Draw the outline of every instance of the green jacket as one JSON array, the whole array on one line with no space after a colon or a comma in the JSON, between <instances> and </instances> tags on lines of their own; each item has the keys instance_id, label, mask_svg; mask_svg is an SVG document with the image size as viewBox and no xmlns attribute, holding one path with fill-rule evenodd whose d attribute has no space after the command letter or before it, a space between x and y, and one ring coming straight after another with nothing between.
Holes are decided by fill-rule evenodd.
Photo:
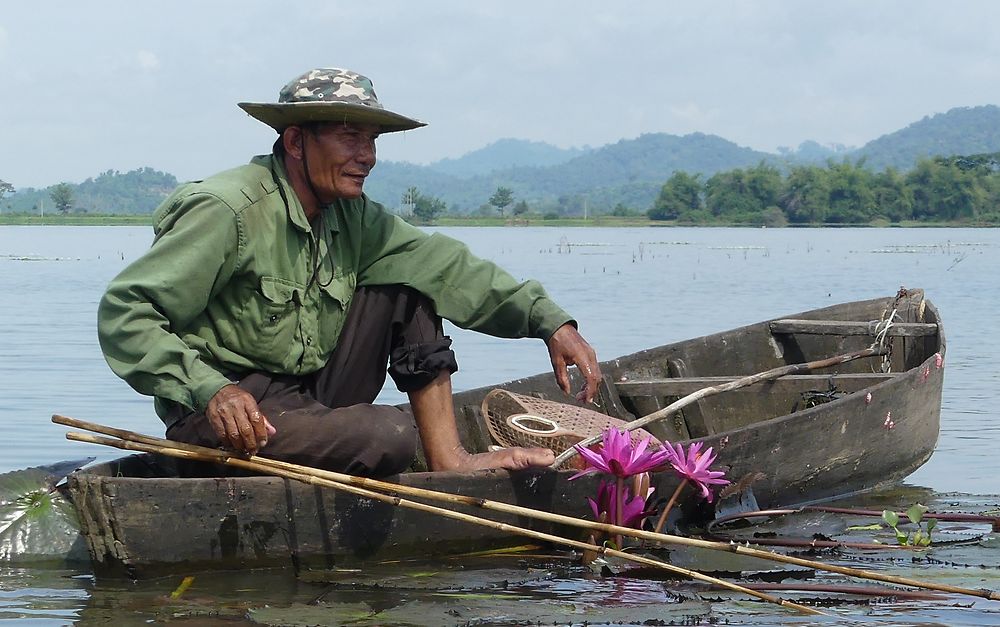
<instances>
[{"instance_id":1,"label":"green jacket","mask_svg":"<svg viewBox=\"0 0 1000 627\"><path fill-rule=\"evenodd\" d=\"M101 347L112 370L139 392L157 397L157 410L163 417L166 400L202 411L218 390L231 382L225 375L259 370L280 374L302 375L321 369L335 348L356 286L398 284L412 287L433 300L438 314L456 325L500 337L547 337L572 318L552 301L537 281L520 283L493 263L475 257L458 241L439 234L430 235L404 222L364 196L355 200L339 200L324 208L322 218L311 226L288 180L280 159L270 155L255 157L250 164L177 188L154 213L154 241L149 250L112 280L98 308L98 330Z\"/></svg>"}]
</instances>

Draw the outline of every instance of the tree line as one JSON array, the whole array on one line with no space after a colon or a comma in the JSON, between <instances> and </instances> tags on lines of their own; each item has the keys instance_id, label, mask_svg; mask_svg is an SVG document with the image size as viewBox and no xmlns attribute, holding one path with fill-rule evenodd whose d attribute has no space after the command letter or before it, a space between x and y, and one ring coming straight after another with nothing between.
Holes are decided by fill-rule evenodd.
<instances>
[{"instance_id":1,"label":"tree line","mask_svg":"<svg viewBox=\"0 0 1000 627\"><path fill-rule=\"evenodd\" d=\"M698 224L741 224L774 226L816 224L855 224L921 222L1000 223L1000 152L965 156L938 157L919 160L915 168L905 173L890 167L876 173L867 168L863 160L828 161L826 165L798 165L783 172L776 167L762 162L756 166L719 172L704 180L700 175L677 170L667 181L647 214L651 220Z\"/></svg>"},{"instance_id":2,"label":"tree line","mask_svg":"<svg viewBox=\"0 0 1000 627\"><path fill-rule=\"evenodd\" d=\"M124 172L108 170L79 184L63 182L41 189L30 188L16 191L10 184L0 181L0 212L11 214L34 214L45 213L136 214L151 213L158 205L178 184L174 176L147 167Z\"/></svg>"},{"instance_id":3,"label":"tree line","mask_svg":"<svg viewBox=\"0 0 1000 627\"><path fill-rule=\"evenodd\" d=\"M783 169L768 162L716 172L710 176L678 170L661 187L651 208L636 207L619 196L599 197L596 193L560 196L556 205L518 199L511 187L499 186L472 216L563 218L575 216L647 216L650 220L695 225L727 224L764 226L926 223L1000 224L1000 152L922 159L907 173L889 166L878 173L866 167L864 159L787 166ZM122 173L110 170L77 186L61 183L42 190L28 189L15 194L12 185L0 180L0 212L5 213L40 213L42 206L63 214L79 212L133 214L149 213L178 184L173 176L147 168ZM428 224L443 216L464 215L441 199L410 186L402 196L399 212L416 222Z\"/></svg>"}]
</instances>

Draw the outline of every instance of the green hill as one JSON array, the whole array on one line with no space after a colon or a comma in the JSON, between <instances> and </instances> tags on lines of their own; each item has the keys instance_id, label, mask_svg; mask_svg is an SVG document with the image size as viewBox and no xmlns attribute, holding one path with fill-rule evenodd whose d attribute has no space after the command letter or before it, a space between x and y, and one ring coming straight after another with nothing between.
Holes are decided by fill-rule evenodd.
<instances>
[{"instance_id":1,"label":"green hill","mask_svg":"<svg viewBox=\"0 0 1000 627\"><path fill-rule=\"evenodd\" d=\"M446 158L433 163L428 166L432 170L452 176L461 177L470 177L489 173L498 170L515 167L545 167L564 163L591 150L590 148L578 148L562 149L543 142L506 138L492 143L480 149L468 153L456 159Z\"/></svg>"},{"instance_id":2,"label":"green hill","mask_svg":"<svg viewBox=\"0 0 1000 627\"><path fill-rule=\"evenodd\" d=\"M72 192L72 202L68 213L109 214L135 214L152 213L159 204L179 183L173 175L157 171L147 167L123 173L111 170L102 173L95 178L89 178L77 185L68 184ZM50 194L56 185L43 189L26 188L6 197L2 200L4 212L36 214L40 212L56 214L56 210Z\"/></svg>"},{"instance_id":3,"label":"green hill","mask_svg":"<svg viewBox=\"0 0 1000 627\"><path fill-rule=\"evenodd\" d=\"M1000 152L1000 107L993 105L955 108L947 112L926 117L900 130L877 138L850 155L854 158L864 157L866 165L871 169L880 170L890 166L900 170L907 170L913 167L918 159L926 157L979 154Z\"/></svg>"},{"instance_id":4,"label":"green hill","mask_svg":"<svg viewBox=\"0 0 1000 627\"><path fill-rule=\"evenodd\" d=\"M648 134L595 149L563 163L544 167L512 167L464 178L441 173L428 166L386 162L378 164L366 186L371 197L389 206L396 206L407 188L416 186L422 193L441 198L450 207L466 213L484 204L499 185L511 188L517 198L536 206L563 207L587 203L596 208L610 208L619 203L643 210L648 207L667 178L678 169L710 175L719 171L756 164L762 160L777 160L774 155L745 148L716 136L696 133L691 135Z\"/></svg>"},{"instance_id":5,"label":"green hill","mask_svg":"<svg viewBox=\"0 0 1000 627\"><path fill-rule=\"evenodd\" d=\"M562 149L540 142L504 139L455 159L445 159L426 166L390 161L380 162L365 185L369 196L391 208L399 207L404 191L415 186L423 195L440 198L452 212L469 213L483 207L499 185L512 189L517 201L526 201L533 211L575 215L587 211L604 213L620 206L643 212L650 207L666 180L676 171L702 175L702 181L718 172L749 167L764 162L786 170L788 166L862 159L868 169L880 171L889 165L906 172L923 157L1000 153L1000 107L988 105L955 109L923 119L853 151L841 146L823 146L811 141L803 142L797 150L780 149L778 154L755 151L714 135L695 133L687 135L647 134L598 148ZM178 182L172 175L146 168L124 173L107 171L78 185L71 185L73 202L70 212L113 214L150 213ZM52 186L42 190L28 189L4 196L0 211L21 213L56 212L51 199Z\"/></svg>"}]
</instances>

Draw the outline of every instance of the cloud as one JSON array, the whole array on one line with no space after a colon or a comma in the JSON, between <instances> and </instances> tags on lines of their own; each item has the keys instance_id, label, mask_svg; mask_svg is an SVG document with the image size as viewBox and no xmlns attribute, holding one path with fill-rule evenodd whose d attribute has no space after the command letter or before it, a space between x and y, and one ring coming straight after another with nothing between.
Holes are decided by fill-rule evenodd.
<instances>
[{"instance_id":1,"label":"cloud","mask_svg":"<svg viewBox=\"0 0 1000 627\"><path fill-rule=\"evenodd\" d=\"M154 53L147 50L139 50L136 54L136 60L140 68L147 71L154 71L158 69L160 65L159 57Z\"/></svg>"}]
</instances>

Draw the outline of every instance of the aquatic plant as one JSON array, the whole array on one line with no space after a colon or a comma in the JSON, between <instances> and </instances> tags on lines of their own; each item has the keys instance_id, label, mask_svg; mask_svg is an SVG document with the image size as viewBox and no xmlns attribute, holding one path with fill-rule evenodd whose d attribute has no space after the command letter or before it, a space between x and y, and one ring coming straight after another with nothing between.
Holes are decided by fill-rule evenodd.
<instances>
[{"instance_id":1,"label":"aquatic plant","mask_svg":"<svg viewBox=\"0 0 1000 627\"><path fill-rule=\"evenodd\" d=\"M666 453L666 457L676 473L681 477L681 481L661 513L655 526L655 531L661 531L668 515L684 487L689 483L693 483L700 489L702 498L711 503L713 499L713 494L709 485L726 485L731 482L724 478L725 472L710 470L710 466L716 460L716 455L710 446L702 453L703 442L694 442L689 445L686 454L682 445L665 442L663 449Z\"/></svg>"},{"instance_id":2,"label":"aquatic plant","mask_svg":"<svg viewBox=\"0 0 1000 627\"><path fill-rule=\"evenodd\" d=\"M898 543L903 546L927 547L932 543L932 531L936 526L936 519L930 518L923 522L923 517L928 510L927 506L917 503L906 510L906 517L911 523L917 526L916 530L909 532L899 529L900 517L894 510L883 510L882 517L888 526L893 529Z\"/></svg>"},{"instance_id":3,"label":"aquatic plant","mask_svg":"<svg viewBox=\"0 0 1000 627\"><path fill-rule=\"evenodd\" d=\"M641 487L633 488L627 485L623 486L624 492L621 496L622 507L621 526L640 528L643 520L654 512L647 508L647 501L656 489L648 486L648 474L643 482L638 475L636 485L645 484L645 488ZM587 499L597 521L603 520L607 521L619 519L617 505L619 501L618 486L617 482L611 482L601 481L596 499L591 498Z\"/></svg>"},{"instance_id":4,"label":"aquatic plant","mask_svg":"<svg viewBox=\"0 0 1000 627\"><path fill-rule=\"evenodd\" d=\"M640 527L644 518L654 512L646 512L645 500L653 492L648 487L648 472L664 466L668 458L668 453L665 449L649 450L650 436L645 437L634 445L627 431L610 427L604 432L602 440L596 451L576 444L574 447L587 464L585 468L572 476L570 481L590 474L602 472L614 476L616 480L614 486L601 482L596 500L588 498L599 521L601 512L605 512L607 522L620 526ZM633 478L636 485L631 494L625 484L625 479ZM622 546L622 539L619 535L614 539L617 546ZM625 514L632 514L627 522ZM645 488L641 487L645 476Z\"/></svg>"},{"instance_id":5,"label":"aquatic plant","mask_svg":"<svg viewBox=\"0 0 1000 627\"><path fill-rule=\"evenodd\" d=\"M570 478L572 480L593 473L603 472L619 478L626 478L662 467L668 460L670 452L667 448L648 450L651 438L647 436L634 446L628 433L611 426L605 432L597 451L577 445L573 446L588 465Z\"/></svg>"}]
</instances>

